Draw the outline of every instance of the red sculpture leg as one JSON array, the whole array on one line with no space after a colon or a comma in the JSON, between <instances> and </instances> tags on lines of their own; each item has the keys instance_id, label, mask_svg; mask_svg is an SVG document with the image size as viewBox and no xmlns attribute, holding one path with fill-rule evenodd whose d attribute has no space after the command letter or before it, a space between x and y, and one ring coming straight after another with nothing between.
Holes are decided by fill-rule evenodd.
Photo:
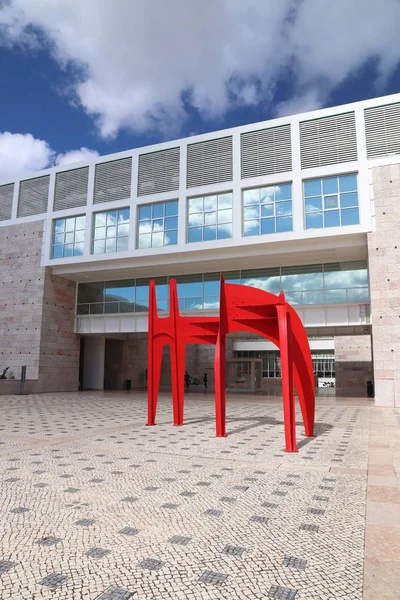
<instances>
[{"instance_id":1,"label":"red sculpture leg","mask_svg":"<svg viewBox=\"0 0 400 600\"><path fill-rule=\"evenodd\" d=\"M277 310L280 344L281 367L282 377L282 390L283 402L286 452L297 452L296 439L295 403L294 394L293 367L292 344L292 338L290 317L285 304L276 306Z\"/></svg>"},{"instance_id":2,"label":"red sculpture leg","mask_svg":"<svg viewBox=\"0 0 400 600\"><path fill-rule=\"evenodd\" d=\"M218 333L215 352L214 365L215 393L216 426L216 437L227 437L226 428L226 353L225 334Z\"/></svg>"},{"instance_id":3,"label":"red sculpture leg","mask_svg":"<svg viewBox=\"0 0 400 600\"><path fill-rule=\"evenodd\" d=\"M182 331L180 331L178 322L179 318L179 307L177 294L176 281L172 280L170 283L170 316L172 320L172 336L173 340L170 346L172 385L173 407L173 421L175 426L183 425L184 395L185 352L186 346L183 340Z\"/></svg>"}]
</instances>

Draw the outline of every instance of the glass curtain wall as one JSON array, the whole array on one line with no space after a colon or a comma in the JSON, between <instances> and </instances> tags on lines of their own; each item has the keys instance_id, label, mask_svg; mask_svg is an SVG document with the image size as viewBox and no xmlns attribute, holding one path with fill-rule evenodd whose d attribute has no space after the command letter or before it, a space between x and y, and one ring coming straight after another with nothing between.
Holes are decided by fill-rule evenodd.
<instances>
[{"instance_id":1,"label":"glass curtain wall","mask_svg":"<svg viewBox=\"0 0 400 600\"><path fill-rule=\"evenodd\" d=\"M335 263L294 267L283 267L224 272L225 282L242 284L261 289L276 294L283 290L289 303L295 305L335 304L346 303L361 303L369 301L368 275L366 261L359 262ZM77 314L96 314L126 312L148 312L148 286L150 278L79 284L78 293ZM218 311L219 305L220 273L205 273L207 274L185 275L156 278L157 302L159 310L168 310L168 280L173 277L177 282L179 306L182 311L196 311L201 310Z\"/></svg>"}]
</instances>

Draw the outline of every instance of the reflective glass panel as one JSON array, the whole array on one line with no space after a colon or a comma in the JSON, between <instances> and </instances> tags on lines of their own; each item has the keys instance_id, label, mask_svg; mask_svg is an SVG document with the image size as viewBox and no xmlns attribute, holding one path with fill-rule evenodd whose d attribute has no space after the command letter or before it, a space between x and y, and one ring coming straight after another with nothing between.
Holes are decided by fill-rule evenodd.
<instances>
[{"instance_id":1,"label":"reflective glass panel","mask_svg":"<svg viewBox=\"0 0 400 600\"><path fill-rule=\"evenodd\" d=\"M341 210L341 219L342 225L350 225L359 224L359 213L358 208L351 208L347 209L348 208Z\"/></svg>"}]
</instances>

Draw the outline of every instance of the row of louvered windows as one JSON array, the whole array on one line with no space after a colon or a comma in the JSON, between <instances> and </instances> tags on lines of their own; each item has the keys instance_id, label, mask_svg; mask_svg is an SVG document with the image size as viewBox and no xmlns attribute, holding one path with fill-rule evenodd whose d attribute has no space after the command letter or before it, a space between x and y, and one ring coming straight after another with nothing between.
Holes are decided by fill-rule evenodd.
<instances>
[{"instance_id":1,"label":"row of louvered windows","mask_svg":"<svg viewBox=\"0 0 400 600\"><path fill-rule=\"evenodd\" d=\"M355 113L350 111L345 113L299 122L301 168L306 169L357 161L357 145ZM287 124L244 133L240 137L241 167L241 179L251 178L288 172L292 171L292 156L291 125ZM187 150L186 187L190 188L233 181L233 139L231 135L216 139L189 144ZM157 194L178 190L180 178L180 147L175 147L139 155L138 168L137 196ZM369 108L364 110L367 153L368 159L400 154L400 102L388 105ZM95 168L93 204L98 204L130 198L132 181L132 157L97 164ZM58 211L85 206L87 202L89 175L89 166L56 173L53 210ZM49 188L49 174L20 182L17 215L23 217L47 212ZM14 184L0 185L0 221L11 218Z\"/></svg>"}]
</instances>

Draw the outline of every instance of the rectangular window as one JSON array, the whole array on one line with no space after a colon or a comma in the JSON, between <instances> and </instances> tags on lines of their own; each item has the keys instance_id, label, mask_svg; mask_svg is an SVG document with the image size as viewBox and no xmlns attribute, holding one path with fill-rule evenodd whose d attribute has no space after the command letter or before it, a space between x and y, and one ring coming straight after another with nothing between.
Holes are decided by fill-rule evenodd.
<instances>
[{"instance_id":1,"label":"rectangular window","mask_svg":"<svg viewBox=\"0 0 400 600\"><path fill-rule=\"evenodd\" d=\"M248 236L269 234L285 232L293 230L292 204L292 188L291 183L287 183L277 185L245 190L243 192L243 230L244 236Z\"/></svg>"},{"instance_id":2,"label":"rectangular window","mask_svg":"<svg viewBox=\"0 0 400 600\"><path fill-rule=\"evenodd\" d=\"M138 240L137 244L139 249L146 248L159 247L177 244L178 228L178 200L147 204L139 206L138 211Z\"/></svg>"},{"instance_id":3,"label":"rectangular window","mask_svg":"<svg viewBox=\"0 0 400 600\"><path fill-rule=\"evenodd\" d=\"M357 185L357 174L353 173L336 176L331 176L323 178L306 180L303 182L306 229L319 228L325 228L350 225L359 224L358 192Z\"/></svg>"},{"instance_id":4,"label":"rectangular window","mask_svg":"<svg viewBox=\"0 0 400 600\"><path fill-rule=\"evenodd\" d=\"M232 201L232 192L191 198L188 199L188 228L187 241L190 243L194 242L211 241L219 239L227 239L232 238L232 224L233 220Z\"/></svg>"},{"instance_id":5,"label":"rectangular window","mask_svg":"<svg viewBox=\"0 0 400 600\"><path fill-rule=\"evenodd\" d=\"M60 219L53 220L52 259L69 257L82 255L84 250L85 219L85 215L81 215Z\"/></svg>"},{"instance_id":6,"label":"rectangular window","mask_svg":"<svg viewBox=\"0 0 400 600\"><path fill-rule=\"evenodd\" d=\"M130 212L129 208L124 208L120 209L112 210L96 213L94 217L92 250L93 254L124 251L128 250L129 230L129 224Z\"/></svg>"}]
</instances>

